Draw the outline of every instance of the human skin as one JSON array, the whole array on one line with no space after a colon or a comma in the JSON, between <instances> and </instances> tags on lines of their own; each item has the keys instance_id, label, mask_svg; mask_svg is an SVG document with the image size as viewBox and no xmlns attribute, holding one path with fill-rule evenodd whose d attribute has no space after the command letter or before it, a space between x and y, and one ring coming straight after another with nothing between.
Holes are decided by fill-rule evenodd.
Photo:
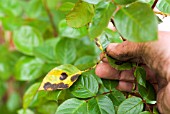
<instances>
[{"instance_id":1,"label":"human skin","mask_svg":"<svg viewBox=\"0 0 170 114\"><path fill-rule=\"evenodd\" d=\"M154 84L158 83L158 87L154 86L157 92L157 105L160 112L160 113L165 114L169 114L170 112L170 32L166 32L160 31L158 34L158 40L150 42L144 43L138 43L127 41L122 42L124 43L119 44L113 43L108 46L106 50L107 54L116 59L117 59L121 61L133 61L146 64L145 68L147 72L147 80ZM131 91L133 87L133 83L134 79L133 73L134 69L130 70L122 71L118 71L110 66L106 58L102 58L105 56L101 53L101 57L103 61L103 62L97 65L96 69L96 73L99 77L109 79L114 79L121 80L116 88L122 91Z\"/></svg>"}]
</instances>

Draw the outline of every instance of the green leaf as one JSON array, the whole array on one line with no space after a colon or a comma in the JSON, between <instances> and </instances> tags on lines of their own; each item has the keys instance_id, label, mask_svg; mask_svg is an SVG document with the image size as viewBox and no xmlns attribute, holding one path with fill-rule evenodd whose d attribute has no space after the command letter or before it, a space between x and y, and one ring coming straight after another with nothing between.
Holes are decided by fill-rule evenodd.
<instances>
[{"instance_id":1,"label":"green leaf","mask_svg":"<svg viewBox=\"0 0 170 114\"><path fill-rule=\"evenodd\" d=\"M158 31L157 27L158 23L157 19L154 13L151 8L150 8L148 4L144 3L137 2L132 4L127 7L124 7L122 8L115 14L114 19L116 27L120 34L125 38L130 41L137 42L144 42L148 41L157 40L158 38L158 34L157 36Z\"/></svg>"},{"instance_id":2,"label":"green leaf","mask_svg":"<svg viewBox=\"0 0 170 114\"><path fill-rule=\"evenodd\" d=\"M92 98L92 99L88 101L88 113L91 114L115 114L115 112L113 104L109 97L105 96L99 96L95 98Z\"/></svg>"},{"instance_id":3,"label":"green leaf","mask_svg":"<svg viewBox=\"0 0 170 114\"><path fill-rule=\"evenodd\" d=\"M81 38L87 35L88 31L87 33L87 27L85 26L78 28L73 28L68 26L66 22L66 20L62 20L59 24L59 28L58 26L59 30L60 36L64 37L73 38Z\"/></svg>"},{"instance_id":4,"label":"green leaf","mask_svg":"<svg viewBox=\"0 0 170 114\"><path fill-rule=\"evenodd\" d=\"M46 14L45 9L43 5L43 2L39 0L30 0L29 2L25 2L25 4L23 4L23 8L24 6L25 8L24 7L26 15L30 18L39 18L45 14L45 12ZM25 7L26 6L28 7Z\"/></svg>"},{"instance_id":5,"label":"green leaf","mask_svg":"<svg viewBox=\"0 0 170 114\"><path fill-rule=\"evenodd\" d=\"M76 67L72 65L68 64L64 64L66 65L61 65L54 68L47 74L43 80L39 89L39 90L43 90L50 91L60 89L66 89L70 87L78 78L80 74L81 76L82 72L83 71L81 71Z\"/></svg>"},{"instance_id":6,"label":"green leaf","mask_svg":"<svg viewBox=\"0 0 170 114\"><path fill-rule=\"evenodd\" d=\"M126 99L125 95L121 92L115 89L114 91L113 89L113 93L112 91L110 95L109 93L109 97L112 101L114 106L119 106L125 99L126 101Z\"/></svg>"},{"instance_id":7,"label":"green leaf","mask_svg":"<svg viewBox=\"0 0 170 114\"><path fill-rule=\"evenodd\" d=\"M89 63L94 63L95 64L97 62L95 57L91 56L84 56L76 60L75 65L81 65Z\"/></svg>"},{"instance_id":8,"label":"green leaf","mask_svg":"<svg viewBox=\"0 0 170 114\"><path fill-rule=\"evenodd\" d=\"M36 83L31 86L29 88L24 94L23 101L23 108L26 109L28 108L33 100L34 97L38 91L38 89L40 85L40 83Z\"/></svg>"},{"instance_id":9,"label":"green leaf","mask_svg":"<svg viewBox=\"0 0 170 114\"><path fill-rule=\"evenodd\" d=\"M57 107L57 103L55 102L48 102L44 104L37 108L37 112L40 114L55 114Z\"/></svg>"},{"instance_id":10,"label":"green leaf","mask_svg":"<svg viewBox=\"0 0 170 114\"><path fill-rule=\"evenodd\" d=\"M49 104L46 102L53 101L58 101L60 96L62 95L60 94L64 91L38 91L35 95L30 104L30 107L40 107L46 104ZM63 94L62 97L64 98Z\"/></svg>"},{"instance_id":11,"label":"green leaf","mask_svg":"<svg viewBox=\"0 0 170 114\"><path fill-rule=\"evenodd\" d=\"M1 11L0 12L2 12L4 16L20 16L22 12L22 8L19 0L11 0L13 1L9 0L0 0L0 4L1 2L0 7Z\"/></svg>"},{"instance_id":12,"label":"green leaf","mask_svg":"<svg viewBox=\"0 0 170 114\"><path fill-rule=\"evenodd\" d=\"M41 59L30 57L24 56L20 58L17 62L15 68L15 78L18 80L25 81L30 80L34 80L38 78L42 75L42 69L44 64L42 60Z\"/></svg>"},{"instance_id":13,"label":"green leaf","mask_svg":"<svg viewBox=\"0 0 170 114\"><path fill-rule=\"evenodd\" d=\"M82 0L85 2L92 4L97 4L103 0Z\"/></svg>"},{"instance_id":14,"label":"green leaf","mask_svg":"<svg viewBox=\"0 0 170 114\"><path fill-rule=\"evenodd\" d=\"M64 2L60 7L59 9L60 11L67 12L74 8L75 4L71 2Z\"/></svg>"},{"instance_id":15,"label":"green leaf","mask_svg":"<svg viewBox=\"0 0 170 114\"><path fill-rule=\"evenodd\" d=\"M103 49L107 49L105 48L111 43L122 43L122 41L119 34L117 34L119 33L110 29L106 28L103 32L99 38L99 42L101 43Z\"/></svg>"},{"instance_id":16,"label":"green leaf","mask_svg":"<svg viewBox=\"0 0 170 114\"><path fill-rule=\"evenodd\" d=\"M55 47L58 42L59 42L60 38L55 38L47 40L45 42L37 47L36 46L33 50L34 55L39 58L40 58L47 62L52 63L56 63L57 61L55 55Z\"/></svg>"},{"instance_id":17,"label":"green leaf","mask_svg":"<svg viewBox=\"0 0 170 114\"><path fill-rule=\"evenodd\" d=\"M95 96L98 91L98 83L96 79L95 79L93 75L90 71L85 73L84 73L80 76L78 80L70 89L71 89L71 93L75 96L79 98L88 98L94 96Z\"/></svg>"},{"instance_id":18,"label":"green leaf","mask_svg":"<svg viewBox=\"0 0 170 114\"><path fill-rule=\"evenodd\" d=\"M59 60L56 62L59 62L61 64L68 64L73 62L76 58L76 48L74 42L74 40L70 39L69 39L64 38L60 40L56 46L55 50L56 56L56 60Z\"/></svg>"},{"instance_id":19,"label":"green leaf","mask_svg":"<svg viewBox=\"0 0 170 114\"><path fill-rule=\"evenodd\" d=\"M124 101L119 105L117 114L140 114L138 113L142 112L143 108L143 103L141 98L136 97L133 97L129 98Z\"/></svg>"},{"instance_id":20,"label":"green leaf","mask_svg":"<svg viewBox=\"0 0 170 114\"><path fill-rule=\"evenodd\" d=\"M115 0L113 1L117 4L124 5L132 3L138 0Z\"/></svg>"},{"instance_id":21,"label":"green leaf","mask_svg":"<svg viewBox=\"0 0 170 114\"><path fill-rule=\"evenodd\" d=\"M62 103L58 108L55 114L87 114L87 103L85 101L76 99L77 98L71 98L73 99L69 99Z\"/></svg>"},{"instance_id":22,"label":"green leaf","mask_svg":"<svg viewBox=\"0 0 170 114\"><path fill-rule=\"evenodd\" d=\"M115 90L115 89L118 85L119 81L115 80L112 80L102 79L103 85L110 91Z\"/></svg>"},{"instance_id":23,"label":"green leaf","mask_svg":"<svg viewBox=\"0 0 170 114\"><path fill-rule=\"evenodd\" d=\"M7 106L8 110L12 111L11 112L16 110L16 109L20 107L20 97L18 93L16 92L14 92L11 94L10 95L7 102Z\"/></svg>"},{"instance_id":24,"label":"green leaf","mask_svg":"<svg viewBox=\"0 0 170 114\"><path fill-rule=\"evenodd\" d=\"M17 114L35 114L32 110L28 109L23 110L25 109L23 109L21 109L17 111Z\"/></svg>"},{"instance_id":25,"label":"green leaf","mask_svg":"<svg viewBox=\"0 0 170 114\"><path fill-rule=\"evenodd\" d=\"M112 15L116 8L116 6L111 2L100 2L100 3L96 5L95 16L94 14L93 20L89 28L89 35L91 39L93 39L99 36L107 26L110 20Z\"/></svg>"},{"instance_id":26,"label":"green leaf","mask_svg":"<svg viewBox=\"0 0 170 114\"><path fill-rule=\"evenodd\" d=\"M148 111L144 111L139 113L140 114L153 114Z\"/></svg>"},{"instance_id":27,"label":"green leaf","mask_svg":"<svg viewBox=\"0 0 170 114\"><path fill-rule=\"evenodd\" d=\"M114 59L108 56L107 57L108 61L110 65L114 68L118 70L129 70L133 68L133 63L129 62L125 62Z\"/></svg>"},{"instance_id":28,"label":"green leaf","mask_svg":"<svg viewBox=\"0 0 170 114\"><path fill-rule=\"evenodd\" d=\"M134 75L136 77L138 84L139 84L144 87L146 87L146 73L145 69L141 67L137 67L135 70Z\"/></svg>"},{"instance_id":29,"label":"green leaf","mask_svg":"<svg viewBox=\"0 0 170 114\"><path fill-rule=\"evenodd\" d=\"M14 17L10 16L11 17L5 17L1 18L2 21L2 25L5 30L9 30L12 31L16 29L17 29L22 26L23 22L23 20L22 19L18 17Z\"/></svg>"},{"instance_id":30,"label":"green leaf","mask_svg":"<svg viewBox=\"0 0 170 114\"><path fill-rule=\"evenodd\" d=\"M1 80L0 81L0 89L1 87L0 92L0 98L1 100L4 95L7 89L7 86L5 82Z\"/></svg>"},{"instance_id":31,"label":"green leaf","mask_svg":"<svg viewBox=\"0 0 170 114\"><path fill-rule=\"evenodd\" d=\"M148 82L146 82L146 86L147 88L144 87L139 84L138 85L138 90L143 99L146 100L147 103L151 104L155 104L156 102L156 93L152 85Z\"/></svg>"},{"instance_id":32,"label":"green leaf","mask_svg":"<svg viewBox=\"0 0 170 114\"><path fill-rule=\"evenodd\" d=\"M14 31L14 43L17 49L23 53L25 54L32 55L33 55L33 48L41 44L43 40L40 33L35 29L29 26L23 26L19 29Z\"/></svg>"},{"instance_id":33,"label":"green leaf","mask_svg":"<svg viewBox=\"0 0 170 114\"><path fill-rule=\"evenodd\" d=\"M69 12L66 17L67 24L71 27L78 28L88 24L91 21L94 14L94 10L93 5L87 3L80 0L75 4L75 6L72 11Z\"/></svg>"},{"instance_id":34,"label":"green leaf","mask_svg":"<svg viewBox=\"0 0 170 114\"><path fill-rule=\"evenodd\" d=\"M170 13L170 0L159 0L157 4L157 8L161 11L165 13Z\"/></svg>"}]
</instances>

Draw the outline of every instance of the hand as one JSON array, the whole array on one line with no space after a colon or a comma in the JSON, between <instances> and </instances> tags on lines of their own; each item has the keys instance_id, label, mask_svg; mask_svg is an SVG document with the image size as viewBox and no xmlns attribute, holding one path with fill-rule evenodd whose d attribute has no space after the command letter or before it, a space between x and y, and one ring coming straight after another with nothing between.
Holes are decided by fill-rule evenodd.
<instances>
[{"instance_id":1,"label":"hand","mask_svg":"<svg viewBox=\"0 0 170 114\"><path fill-rule=\"evenodd\" d=\"M168 32L159 32L159 39L158 41L143 43L135 43L127 41L124 42L120 44L110 44L107 48L107 54L108 54L112 57L122 61L126 61L128 60L143 63L147 65L148 66L144 66L147 72L147 80L148 80L153 84L157 84L158 82L158 86L156 85L154 86L156 90L159 90L157 94L157 103L160 113L167 114L170 112L170 83L170 45L169 47L170 39L170 33ZM127 71L118 71L110 66L108 63L106 58L103 58L103 63L100 63L96 68L96 73L99 77L103 78L112 79L116 79L120 80L118 85L117 88L118 89L122 91L131 91L133 87L133 83L134 79L133 73L134 69Z\"/></svg>"}]
</instances>

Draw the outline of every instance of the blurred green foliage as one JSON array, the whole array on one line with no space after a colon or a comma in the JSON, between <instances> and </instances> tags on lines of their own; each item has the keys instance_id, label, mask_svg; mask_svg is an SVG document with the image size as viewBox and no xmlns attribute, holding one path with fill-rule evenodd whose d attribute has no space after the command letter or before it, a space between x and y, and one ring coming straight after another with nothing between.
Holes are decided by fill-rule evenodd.
<instances>
[{"instance_id":1,"label":"blurred green foliage","mask_svg":"<svg viewBox=\"0 0 170 114\"><path fill-rule=\"evenodd\" d=\"M82 74L74 85L70 88L65 90L48 91L38 91L40 83L46 74L54 67L64 64L70 64L74 65L81 70L84 70L93 66L94 66L99 58L100 51L99 49L92 40L97 37L98 37L104 50L110 42L122 43L119 33L129 40L140 42L151 40L146 38L145 40L146 32L152 36L156 36L153 40L157 40L157 21L154 14L150 8L151 4L154 0L138 0L141 2L135 3L137 0L128 0L127 2L120 0L114 0L119 5L123 5L121 10L115 15L115 12L117 5L109 0L29 0L0 0L0 18L2 33L0 39L0 111L1 114L57 114L72 113L76 114L81 113L100 114L107 113L105 114L123 113L124 107L128 110L127 104L132 110L132 112L138 110L140 113L143 109L143 103L141 98L133 97L126 99L125 94L115 89L119 81L106 80L98 78L92 70ZM154 104L155 96L153 89L145 80L146 74L139 68L136 72L136 76L139 80L139 92L143 98L151 104ZM113 16L115 16L115 24L118 28L118 32L115 32L106 27ZM164 2L160 3L156 6L162 11L169 12L170 6ZM168 8L163 8L160 4L166 4ZM147 20L148 16L154 19L149 22ZM125 65L124 64L123 69L129 69L129 66ZM145 30L145 26L150 27L149 29L154 31ZM115 66L115 60L111 61L112 66ZM136 10L140 9L136 16L134 9ZM152 92L152 94L146 95L144 94L148 92ZM134 21L134 18L140 16L141 17ZM145 85L149 86L149 90L145 88ZM134 102L130 106L128 102ZM143 14L149 10L147 15ZM142 9L143 5L147 9ZM116 66L118 68L122 69L122 67ZM129 5L129 3L133 3L133 5ZM137 37L139 33L141 36ZM142 75L142 78L138 77Z\"/></svg>"}]
</instances>

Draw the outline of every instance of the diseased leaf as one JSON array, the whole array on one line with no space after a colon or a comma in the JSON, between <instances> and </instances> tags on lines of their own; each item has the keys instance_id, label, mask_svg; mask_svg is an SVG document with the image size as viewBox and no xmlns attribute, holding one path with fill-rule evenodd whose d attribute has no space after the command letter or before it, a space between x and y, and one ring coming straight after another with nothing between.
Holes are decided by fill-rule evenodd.
<instances>
[{"instance_id":1,"label":"diseased leaf","mask_svg":"<svg viewBox=\"0 0 170 114\"><path fill-rule=\"evenodd\" d=\"M79 79L71 88L71 93L75 96L79 98L88 98L96 95L98 91L98 83L96 79L94 77L92 73L89 72L91 71L83 73Z\"/></svg>"},{"instance_id":2,"label":"diseased leaf","mask_svg":"<svg viewBox=\"0 0 170 114\"><path fill-rule=\"evenodd\" d=\"M100 2L100 3L96 5L95 14L93 18L92 22L89 28L89 35L91 39L94 39L98 37L106 27L107 27L112 15L116 8L116 6L111 2Z\"/></svg>"},{"instance_id":3,"label":"diseased leaf","mask_svg":"<svg viewBox=\"0 0 170 114\"><path fill-rule=\"evenodd\" d=\"M41 35L36 29L29 26L23 26L19 29L14 31L14 37L13 35L14 41L14 43L17 49L23 53L25 54L32 55L33 55L33 48L41 44L43 40Z\"/></svg>"},{"instance_id":4,"label":"diseased leaf","mask_svg":"<svg viewBox=\"0 0 170 114\"><path fill-rule=\"evenodd\" d=\"M166 13L170 13L170 0L159 0L157 4L157 8L161 11Z\"/></svg>"},{"instance_id":5,"label":"diseased leaf","mask_svg":"<svg viewBox=\"0 0 170 114\"><path fill-rule=\"evenodd\" d=\"M99 96L95 98L92 98L92 99L88 101L88 113L91 114L115 114L114 106L113 106L112 102L109 97L105 96Z\"/></svg>"},{"instance_id":6,"label":"diseased leaf","mask_svg":"<svg viewBox=\"0 0 170 114\"><path fill-rule=\"evenodd\" d=\"M82 72L74 66L69 64L64 64L66 65L63 65L56 67L49 72L45 77L42 82L40 87L39 90L43 90L50 91L60 89L64 89L68 88L77 80L79 75L81 75Z\"/></svg>"},{"instance_id":7,"label":"diseased leaf","mask_svg":"<svg viewBox=\"0 0 170 114\"><path fill-rule=\"evenodd\" d=\"M69 99L62 103L57 109L56 113L54 114L87 114L87 103L85 101L76 99L77 98L71 98L73 99Z\"/></svg>"},{"instance_id":8,"label":"diseased leaf","mask_svg":"<svg viewBox=\"0 0 170 114\"><path fill-rule=\"evenodd\" d=\"M129 70L133 68L133 63L129 62L125 62L114 59L108 56L107 57L108 61L110 65L114 68L118 70Z\"/></svg>"},{"instance_id":9,"label":"diseased leaf","mask_svg":"<svg viewBox=\"0 0 170 114\"><path fill-rule=\"evenodd\" d=\"M115 24L117 29L121 35L125 38L130 41L137 42L143 42L157 40L158 38L158 28L157 30L158 23L157 19L154 13L151 8L150 8L148 4L144 3L136 2L126 7L121 8L116 14L115 13L114 20Z\"/></svg>"},{"instance_id":10,"label":"diseased leaf","mask_svg":"<svg viewBox=\"0 0 170 114\"><path fill-rule=\"evenodd\" d=\"M141 67L137 67L134 73L134 77L135 76L138 83L139 84L144 87L146 87L146 73L145 69Z\"/></svg>"},{"instance_id":11,"label":"diseased leaf","mask_svg":"<svg viewBox=\"0 0 170 114\"><path fill-rule=\"evenodd\" d=\"M129 98L124 101L119 105L117 114L137 114L141 112L142 112L143 108L143 103L141 98L136 97L133 97Z\"/></svg>"},{"instance_id":12,"label":"diseased leaf","mask_svg":"<svg viewBox=\"0 0 170 114\"><path fill-rule=\"evenodd\" d=\"M94 14L94 9L92 4L89 4L80 0L75 4L75 7L67 14L66 18L67 24L71 27L78 28L88 24L91 21Z\"/></svg>"}]
</instances>

